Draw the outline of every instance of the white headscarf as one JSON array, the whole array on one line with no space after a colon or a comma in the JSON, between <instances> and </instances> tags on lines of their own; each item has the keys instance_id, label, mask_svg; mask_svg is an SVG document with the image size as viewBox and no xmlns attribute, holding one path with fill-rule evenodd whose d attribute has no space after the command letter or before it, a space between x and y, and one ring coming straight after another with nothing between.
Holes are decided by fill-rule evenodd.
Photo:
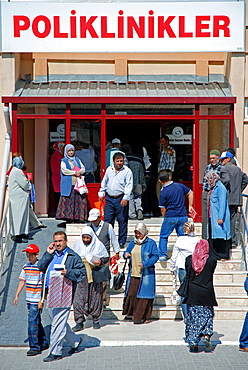
<instances>
[{"instance_id":1,"label":"white headscarf","mask_svg":"<svg viewBox=\"0 0 248 370\"><path fill-rule=\"evenodd\" d=\"M72 248L80 257L85 258L88 262L92 264L92 257L98 257L98 259L109 256L107 251L104 245L97 237L93 230L90 226L86 226L82 229L80 238L76 241L73 248ZM84 244L82 239L82 235L88 235L91 237L91 241L89 245Z\"/></svg>"},{"instance_id":2,"label":"white headscarf","mask_svg":"<svg viewBox=\"0 0 248 370\"><path fill-rule=\"evenodd\" d=\"M141 239L137 239L135 236L134 240L136 244L141 244L146 240L148 232L148 230L145 224L141 222L139 223L135 226L135 232L136 230L139 231L143 236L143 238Z\"/></svg>"}]
</instances>

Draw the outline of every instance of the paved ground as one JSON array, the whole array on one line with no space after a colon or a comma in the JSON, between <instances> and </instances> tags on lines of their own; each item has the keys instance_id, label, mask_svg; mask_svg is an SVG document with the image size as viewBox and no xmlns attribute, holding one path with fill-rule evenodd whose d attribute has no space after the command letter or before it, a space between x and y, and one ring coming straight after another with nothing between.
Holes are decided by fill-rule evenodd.
<instances>
[{"instance_id":1,"label":"paved ground","mask_svg":"<svg viewBox=\"0 0 248 370\"><path fill-rule=\"evenodd\" d=\"M47 352L32 358L26 356L26 350L22 349L0 349L0 370L34 370L52 369L69 370L79 369L100 370L109 370L113 369L124 370L177 370L188 369L186 370L200 369L217 370L221 369L230 370L247 370L248 366L248 353L240 353L235 346L217 346L213 352L207 353L203 350L199 353L190 354L185 346L175 346L139 346L112 348L108 347L92 348L80 348L80 352L68 357L68 348L64 349L64 357L62 360L50 363L51 364L42 362L43 357L47 356Z\"/></svg>"},{"instance_id":2,"label":"paved ground","mask_svg":"<svg viewBox=\"0 0 248 370\"><path fill-rule=\"evenodd\" d=\"M212 338L214 348L212 352L206 354L204 346L200 346L200 353L190 354L184 340L184 322L167 320L155 321L147 325L135 325L131 323L114 320L101 320L101 330L92 330L92 320L87 320L84 331L79 333L84 339L80 352L68 357L69 348L65 341L64 348L64 359L50 364L43 363L42 359L47 355L48 351L33 358L27 357L26 353L28 345L27 336L27 315L24 291L20 297L18 307L13 306L13 300L18 282L18 278L22 265L26 262L25 253L21 252L27 244L9 244L8 257L4 266L4 274L0 282L0 370L21 369L64 369L68 370L77 369L115 369L128 370L151 369L197 369L201 368L216 369L248 369L248 353L242 353L238 351L238 340L242 325L242 321L225 321L215 320L214 325L214 334ZM51 240L54 231L61 229L60 221L48 219L42 221L49 227L33 233L33 242L39 245L42 254ZM45 308L42 317L46 332L49 333L50 327L49 319ZM73 325L73 319L68 322Z\"/></svg>"}]
</instances>

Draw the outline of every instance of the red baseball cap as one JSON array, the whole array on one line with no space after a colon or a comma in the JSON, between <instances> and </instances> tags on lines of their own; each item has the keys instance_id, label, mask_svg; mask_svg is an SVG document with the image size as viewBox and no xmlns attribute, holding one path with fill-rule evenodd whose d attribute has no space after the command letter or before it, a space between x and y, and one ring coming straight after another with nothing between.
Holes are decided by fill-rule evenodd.
<instances>
[{"instance_id":1,"label":"red baseball cap","mask_svg":"<svg viewBox=\"0 0 248 370\"><path fill-rule=\"evenodd\" d=\"M30 244L26 249L22 250L22 252L37 253L39 253L39 248L38 246L34 244Z\"/></svg>"}]
</instances>

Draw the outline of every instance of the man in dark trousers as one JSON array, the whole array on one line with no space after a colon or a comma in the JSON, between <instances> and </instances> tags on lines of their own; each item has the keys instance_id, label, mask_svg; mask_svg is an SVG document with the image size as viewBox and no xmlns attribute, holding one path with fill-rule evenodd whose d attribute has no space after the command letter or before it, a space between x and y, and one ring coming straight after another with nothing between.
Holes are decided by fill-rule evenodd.
<instances>
[{"instance_id":1,"label":"man in dark trousers","mask_svg":"<svg viewBox=\"0 0 248 370\"><path fill-rule=\"evenodd\" d=\"M110 244L112 244L113 249L115 253L114 257L116 257L117 261L120 257L119 256L120 248L117 237L111 224L110 224L105 221L101 220L100 216L100 212L98 209L94 208L90 210L89 214L88 221L90 221L89 226L93 229L99 240L103 243L107 250L110 258ZM103 283L103 306L105 309L106 305L107 287L107 283L105 280ZM109 262L106 264L109 265Z\"/></svg>"},{"instance_id":2,"label":"man in dark trousers","mask_svg":"<svg viewBox=\"0 0 248 370\"><path fill-rule=\"evenodd\" d=\"M104 212L104 220L109 223L114 227L115 218L117 218L119 229L118 236L118 240L121 248L124 248L126 241L127 236L128 214L128 203L133 187L133 178L132 171L128 167L124 165L124 154L120 152L114 153L113 159L114 165L108 167L105 174L101 184L100 190L98 194L100 202L106 194L106 202Z\"/></svg>"},{"instance_id":3,"label":"man in dark trousers","mask_svg":"<svg viewBox=\"0 0 248 370\"><path fill-rule=\"evenodd\" d=\"M189 212L193 205L193 192L191 189L180 183L175 183L171 180L172 176L171 172L165 171L161 171L159 175L159 180L162 184L162 188L160 194L159 202L159 206L161 210L161 213L164 218L164 220L161 227L159 243L159 261L167 261L167 250L168 238L174 229L174 227L176 231L178 237L184 235L184 231L183 227L184 223L188 221L187 212L185 205L185 195L188 196L189 204Z\"/></svg>"},{"instance_id":4,"label":"man in dark trousers","mask_svg":"<svg viewBox=\"0 0 248 370\"><path fill-rule=\"evenodd\" d=\"M221 154L219 159L227 172L229 176L228 195L228 202L230 214L230 227L232 242L232 248L235 248L237 245L235 229L236 220L236 216L238 207L242 205L242 193L248 183L248 177L239 167L232 163L233 155L230 151L226 151Z\"/></svg>"}]
</instances>

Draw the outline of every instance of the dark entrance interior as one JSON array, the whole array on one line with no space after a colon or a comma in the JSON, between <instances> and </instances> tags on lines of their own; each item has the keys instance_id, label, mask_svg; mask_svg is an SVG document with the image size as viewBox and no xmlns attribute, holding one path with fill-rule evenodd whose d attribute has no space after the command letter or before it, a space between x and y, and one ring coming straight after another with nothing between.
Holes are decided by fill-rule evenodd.
<instances>
[{"instance_id":1,"label":"dark entrance interior","mask_svg":"<svg viewBox=\"0 0 248 370\"><path fill-rule=\"evenodd\" d=\"M192 178L192 152L193 120L181 121L183 120L155 120L125 119L107 120L106 131L107 140L111 142L115 138L120 139L122 144L129 144L131 147L133 152L137 154L143 155L142 147L145 147L151 159L152 166L148 169L157 176L157 166L159 158L159 152L160 148L159 143L160 136L164 134L171 135L174 128L180 126L183 130L185 135L191 135L191 145L175 145L171 144L174 148L176 152L176 163L175 170L173 174L173 180L181 182L191 182ZM187 186L192 185L188 183Z\"/></svg>"}]
</instances>

